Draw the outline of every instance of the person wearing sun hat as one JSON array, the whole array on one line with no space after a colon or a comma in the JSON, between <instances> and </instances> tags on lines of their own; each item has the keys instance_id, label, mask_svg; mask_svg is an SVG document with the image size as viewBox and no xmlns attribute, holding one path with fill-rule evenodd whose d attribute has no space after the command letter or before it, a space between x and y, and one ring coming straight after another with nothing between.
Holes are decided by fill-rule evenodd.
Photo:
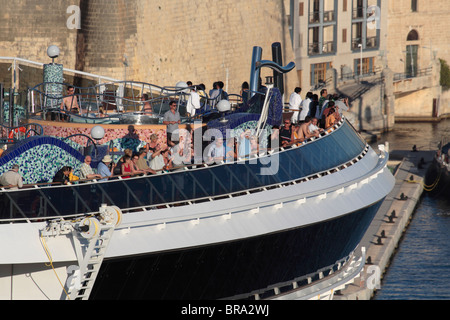
<instances>
[{"instance_id":1,"label":"person wearing sun hat","mask_svg":"<svg viewBox=\"0 0 450 320\"><path fill-rule=\"evenodd\" d=\"M102 182L107 181L113 174L114 169L116 165L112 160L112 157L109 155L105 155L102 160L103 161L98 164L97 170L98 174L100 174L102 178L102 179L98 181ZM110 166L111 162L113 164Z\"/></svg>"}]
</instances>

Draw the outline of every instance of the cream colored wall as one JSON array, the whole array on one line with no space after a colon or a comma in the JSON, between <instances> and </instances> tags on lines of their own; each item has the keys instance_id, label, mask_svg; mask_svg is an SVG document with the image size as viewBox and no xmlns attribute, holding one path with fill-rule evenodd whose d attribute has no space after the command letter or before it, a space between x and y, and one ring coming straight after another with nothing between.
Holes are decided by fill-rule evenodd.
<instances>
[{"instance_id":1,"label":"cream colored wall","mask_svg":"<svg viewBox=\"0 0 450 320\"><path fill-rule=\"evenodd\" d=\"M243 1L229 0L215 1L193 0L162 0L158 1L138 0L98 0L94 1L76 0L57 0L49 2L12 1L0 0L0 56L15 56L40 62L47 62L46 48L51 44L59 45L62 54L57 61L67 67L120 79L125 77L124 54L128 57L127 79L163 85L174 85L179 81L192 80L195 84L204 83L209 90L213 82L220 80L226 83L229 92L239 93L242 81L249 81L253 46L263 47L263 59L272 60L271 44L275 42L282 43L284 65L294 60L288 28L286 12L283 0L251 0ZM68 30L66 22L70 15L65 12L71 4L81 5L82 30ZM299 84L295 70L285 77L286 91L291 91ZM261 76L272 75L272 70L264 69Z\"/></svg>"}]
</instances>

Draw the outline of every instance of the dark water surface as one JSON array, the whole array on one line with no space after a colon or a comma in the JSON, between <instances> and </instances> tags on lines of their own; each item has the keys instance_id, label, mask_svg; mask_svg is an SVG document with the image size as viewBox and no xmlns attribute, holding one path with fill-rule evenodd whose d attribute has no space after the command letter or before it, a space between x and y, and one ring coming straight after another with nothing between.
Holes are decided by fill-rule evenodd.
<instances>
[{"instance_id":1,"label":"dark water surface","mask_svg":"<svg viewBox=\"0 0 450 320\"><path fill-rule=\"evenodd\" d=\"M384 276L381 285L374 298L376 300L437 300L450 299L450 199L434 198L424 193L416 208L412 220L403 237L388 269ZM420 150L436 150L438 143L444 135L450 138L450 120L445 120L438 123L422 123L396 124L394 131L384 135L377 143L389 142L390 150L411 150L414 144Z\"/></svg>"}]
</instances>

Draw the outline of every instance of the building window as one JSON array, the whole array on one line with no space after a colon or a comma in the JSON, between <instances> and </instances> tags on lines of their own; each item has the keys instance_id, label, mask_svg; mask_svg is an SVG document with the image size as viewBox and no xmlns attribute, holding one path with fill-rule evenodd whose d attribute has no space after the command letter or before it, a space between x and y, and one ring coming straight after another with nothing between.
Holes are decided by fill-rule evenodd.
<instances>
[{"instance_id":1,"label":"building window","mask_svg":"<svg viewBox=\"0 0 450 320\"><path fill-rule=\"evenodd\" d=\"M336 19L336 14L337 0L309 0L308 19L309 23L308 34L308 55L332 54L336 52L336 44L338 36L337 34Z\"/></svg>"},{"instance_id":2,"label":"building window","mask_svg":"<svg viewBox=\"0 0 450 320\"><path fill-rule=\"evenodd\" d=\"M342 42L345 43L347 42L347 29L343 29L342 32Z\"/></svg>"},{"instance_id":3,"label":"building window","mask_svg":"<svg viewBox=\"0 0 450 320\"><path fill-rule=\"evenodd\" d=\"M311 67L311 85L314 86L320 83L326 82L326 71L332 68L332 62L325 62L327 63L322 63L312 64Z\"/></svg>"},{"instance_id":4,"label":"building window","mask_svg":"<svg viewBox=\"0 0 450 320\"><path fill-rule=\"evenodd\" d=\"M374 57L370 57L368 58L363 58L362 61L362 75L372 74L374 67ZM360 63L361 59L355 59L354 62L354 74L355 76L359 76L361 72L361 67Z\"/></svg>"},{"instance_id":5,"label":"building window","mask_svg":"<svg viewBox=\"0 0 450 320\"><path fill-rule=\"evenodd\" d=\"M360 50L359 45L361 44L363 49L377 49L379 46L380 32L379 28L375 27L374 23L378 23L373 15L379 11L373 8L380 8L381 4L381 0L353 0L352 15L352 22L351 49L354 51ZM377 17L379 20L381 17Z\"/></svg>"},{"instance_id":6,"label":"building window","mask_svg":"<svg viewBox=\"0 0 450 320\"><path fill-rule=\"evenodd\" d=\"M412 0L411 3L411 11L413 12L417 12L417 0Z\"/></svg>"}]
</instances>

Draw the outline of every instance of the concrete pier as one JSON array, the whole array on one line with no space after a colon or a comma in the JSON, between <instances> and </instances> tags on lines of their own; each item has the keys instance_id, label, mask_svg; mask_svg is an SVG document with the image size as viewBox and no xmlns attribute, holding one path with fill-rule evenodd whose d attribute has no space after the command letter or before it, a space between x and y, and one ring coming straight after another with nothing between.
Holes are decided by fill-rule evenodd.
<instances>
[{"instance_id":1,"label":"concrete pier","mask_svg":"<svg viewBox=\"0 0 450 320\"><path fill-rule=\"evenodd\" d=\"M356 278L353 284L348 285L345 289L335 293L334 300L371 300L377 289L381 288L380 280L387 269L404 232L410 221L415 208L423 192L423 183L426 171L434 156L434 151L425 151L397 150L390 153L390 160L388 166L393 168L396 181L394 188L383 203L357 249L355 254L360 254L362 246L366 248L366 264L360 276ZM423 157L425 164L419 165Z\"/></svg>"}]
</instances>

